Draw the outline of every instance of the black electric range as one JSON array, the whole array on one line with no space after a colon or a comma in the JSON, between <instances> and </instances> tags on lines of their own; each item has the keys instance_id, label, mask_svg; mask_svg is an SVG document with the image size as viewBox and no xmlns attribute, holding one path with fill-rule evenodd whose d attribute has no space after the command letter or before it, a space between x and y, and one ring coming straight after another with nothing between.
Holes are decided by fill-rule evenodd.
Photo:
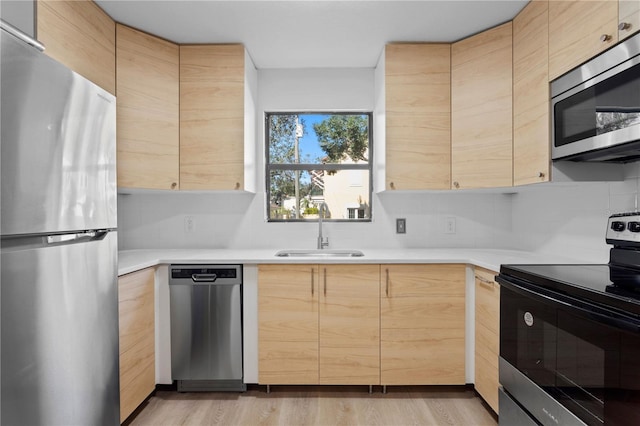
<instances>
[{"instance_id":1,"label":"black electric range","mask_svg":"<svg viewBox=\"0 0 640 426\"><path fill-rule=\"evenodd\" d=\"M502 265L496 280L500 283L500 355L499 359L500 393L500 424L586 425L591 426L609 425L628 426L640 424L640 212L612 215L607 223L606 242L611 245L609 264Z\"/></svg>"}]
</instances>

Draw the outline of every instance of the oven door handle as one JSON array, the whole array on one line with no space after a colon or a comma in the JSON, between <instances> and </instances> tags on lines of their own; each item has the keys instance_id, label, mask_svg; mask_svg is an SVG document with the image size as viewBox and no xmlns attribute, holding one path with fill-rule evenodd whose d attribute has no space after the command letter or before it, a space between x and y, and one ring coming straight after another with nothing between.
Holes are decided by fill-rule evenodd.
<instances>
[{"instance_id":1,"label":"oven door handle","mask_svg":"<svg viewBox=\"0 0 640 426\"><path fill-rule=\"evenodd\" d=\"M547 289L541 289L537 288L534 290L521 284L516 283L512 278L507 279L500 275L496 277L496 281L508 288L527 297L540 300L546 303L563 305L563 307L596 321L613 327L619 329L631 332L636 334L640 334L640 320L635 320L604 308L595 306L589 303L579 301L575 298L557 293Z\"/></svg>"}]
</instances>

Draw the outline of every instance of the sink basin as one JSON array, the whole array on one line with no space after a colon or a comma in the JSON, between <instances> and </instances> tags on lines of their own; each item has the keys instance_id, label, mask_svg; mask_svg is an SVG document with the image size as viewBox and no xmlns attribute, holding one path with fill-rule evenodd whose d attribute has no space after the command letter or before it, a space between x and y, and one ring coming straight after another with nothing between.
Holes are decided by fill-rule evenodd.
<instances>
[{"instance_id":1,"label":"sink basin","mask_svg":"<svg viewBox=\"0 0 640 426\"><path fill-rule=\"evenodd\" d=\"M282 250L277 252L274 256L281 257L360 257L364 256L364 253L358 250L322 249L323 250L317 249L313 250Z\"/></svg>"}]
</instances>

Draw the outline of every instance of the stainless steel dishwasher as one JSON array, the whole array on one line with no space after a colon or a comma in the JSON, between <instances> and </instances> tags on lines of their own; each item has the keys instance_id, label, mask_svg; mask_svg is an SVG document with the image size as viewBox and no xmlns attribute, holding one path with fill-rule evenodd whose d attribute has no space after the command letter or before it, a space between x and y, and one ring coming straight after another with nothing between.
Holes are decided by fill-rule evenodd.
<instances>
[{"instance_id":1,"label":"stainless steel dishwasher","mask_svg":"<svg viewBox=\"0 0 640 426\"><path fill-rule=\"evenodd\" d=\"M178 391L246 391L246 386L243 382L242 317L242 265L171 265L169 281L170 295L171 345L171 362L172 378L177 381Z\"/></svg>"}]
</instances>

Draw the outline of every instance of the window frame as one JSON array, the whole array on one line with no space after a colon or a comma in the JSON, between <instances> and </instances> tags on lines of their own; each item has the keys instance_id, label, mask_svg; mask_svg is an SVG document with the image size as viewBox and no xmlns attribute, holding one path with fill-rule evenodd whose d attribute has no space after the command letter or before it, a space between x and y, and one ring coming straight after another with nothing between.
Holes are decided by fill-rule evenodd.
<instances>
[{"instance_id":1,"label":"window frame","mask_svg":"<svg viewBox=\"0 0 640 426\"><path fill-rule=\"evenodd\" d=\"M328 171L351 170L369 170L369 208L370 216L366 218L343 219L323 218L323 222L369 223L373 220L373 166L374 162L373 123L373 111L320 111L312 110L310 111L265 111L264 117L265 175L265 208L266 206L265 214L267 223L294 223L317 222L317 220L300 218L292 219L278 219L270 218L271 199L270 188L270 175L273 170L297 170L304 171L319 170ZM269 117L275 115L359 115L368 117L368 164L344 164L332 163L328 164L290 163L270 163L269 128Z\"/></svg>"}]
</instances>

